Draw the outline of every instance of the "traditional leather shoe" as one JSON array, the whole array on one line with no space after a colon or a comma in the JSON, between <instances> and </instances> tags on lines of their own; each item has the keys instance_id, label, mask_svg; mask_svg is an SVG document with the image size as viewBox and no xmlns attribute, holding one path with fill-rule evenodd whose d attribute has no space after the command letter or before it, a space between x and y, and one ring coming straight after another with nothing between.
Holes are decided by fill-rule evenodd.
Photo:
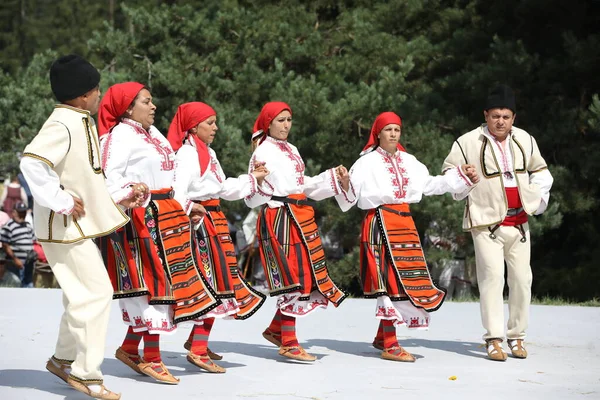
<instances>
[{"instance_id":1,"label":"traditional leather shoe","mask_svg":"<svg viewBox=\"0 0 600 400\"><path fill-rule=\"evenodd\" d=\"M69 375L71 366L71 362L62 362L52 356L48 361L46 365L46 369L53 374L58 377L62 380L67 383L67 379Z\"/></svg>"},{"instance_id":2,"label":"traditional leather shoe","mask_svg":"<svg viewBox=\"0 0 600 400\"><path fill-rule=\"evenodd\" d=\"M153 362L149 362L139 363L138 366L142 373L153 378L157 381L163 383L175 385L181 381L172 375L161 361L157 363Z\"/></svg>"},{"instance_id":3,"label":"traditional leather shoe","mask_svg":"<svg viewBox=\"0 0 600 400\"><path fill-rule=\"evenodd\" d=\"M99 383L92 383L86 384L70 376L67 379L67 383L75 389L91 397L96 399L109 400L119 400L122 394L113 392L107 389L103 384ZM102 391L99 392L93 392L90 387L90 386L98 385Z\"/></svg>"},{"instance_id":4,"label":"traditional leather shoe","mask_svg":"<svg viewBox=\"0 0 600 400\"><path fill-rule=\"evenodd\" d=\"M198 367L212 373L225 373L226 369L218 365L211 361L210 357L207 355L200 356L193 353L189 352L187 356L187 360Z\"/></svg>"},{"instance_id":5,"label":"traditional leather shoe","mask_svg":"<svg viewBox=\"0 0 600 400\"><path fill-rule=\"evenodd\" d=\"M381 354L381 358L388 360L394 361L405 362L415 362L415 357L400 346L395 346L383 349Z\"/></svg>"},{"instance_id":6,"label":"traditional leather shoe","mask_svg":"<svg viewBox=\"0 0 600 400\"><path fill-rule=\"evenodd\" d=\"M207 348L207 352L210 359L218 361L223 359L223 356L220 355L216 353L212 352L210 348ZM189 351L191 351L191 348L192 344L190 340L187 340L184 344L184 348Z\"/></svg>"},{"instance_id":7,"label":"traditional leather shoe","mask_svg":"<svg viewBox=\"0 0 600 400\"><path fill-rule=\"evenodd\" d=\"M281 335L277 335L268 328L261 335L267 340L273 344L278 347L281 347L282 343L281 342Z\"/></svg>"},{"instance_id":8,"label":"traditional leather shoe","mask_svg":"<svg viewBox=\"0 0 600 400\"><path fill-rule=\"evenodd\" d=\"M297 345L298 346L281 346L279 350L279 354L285 357L296 360L301 361L306 361L310 362L315 361L317 357L306 352L301 346Z\"/></svg>"},{"instance_id":9,"label":"traditional leather shoe","mask_svg":"<svg viewBox=\"0 0 600 400\"><path fill-rule=\"evenodd\" d=\"M139 374L144 375L140 369L139 364L144 361L139 355L135 356L126 352L120 347L116 351L115 358L122 362L129 367L134 371Z\"/></svg>"},{"instance_id":10,"label":"traditional leather shoe","mask_svg":"<svg viewBox=\"0 0 600 400\"><path fill-rule=\"evenodd\" d=\"M486 346L488 358L495 361L506 361L507 357L506 353L502 347L502 339L487 339L486 342Z\"/></svg>"},{"instance_id":11,"label":"traditional leather shoe","mask_svg":"<svg viewBox=\"0 0 600 400\"><path fill-rule=\"evenodd\" d=\"M527 358L528 354L523 344L524 341L521 339L510 339L507 341L513 357L521 359L523 359Z\"/></svg>"}]
</instances>

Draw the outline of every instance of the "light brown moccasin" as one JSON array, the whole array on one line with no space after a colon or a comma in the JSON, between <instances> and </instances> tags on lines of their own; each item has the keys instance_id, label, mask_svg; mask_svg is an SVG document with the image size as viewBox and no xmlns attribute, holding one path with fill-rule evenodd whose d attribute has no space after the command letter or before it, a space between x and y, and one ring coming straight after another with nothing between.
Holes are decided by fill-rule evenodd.
<instances>
[{"instance_id":1,"label":"light brown moccasin","mask_svg":"<svg viewBox=\"0 0 600 400\"><path fill-rule=\"evenodd\" d=\"M388 360L394 361L405 362L415 362L415 357L400 346L392 346L394 347L382 349L381 358Z\"/></svg>"},{"instance_id":2,"label":"light brown moccasin","mask_svg":"<svg viewBox=\"0 0 600 400\"><path fill-rule=\"evenodd\" d=\"M202 369L212 373L225 373L226 369L214 363L208 355L201 356L193 353L189 352L187 356L187 360L194 365Z\"/></svg>"},{"instance_id":3,"label":"light brown moccasin","mask_svg":"<svg viewBox=\"0 0 600 400\"><path fill-rule=\"evenodd\" d=\"M513 357L521 359L525 359L528 355L527 351L524 346L524 341L521 339L510 339L507 341Z\"/></svg>"},{"instance_id":4,"label":"light brown moccasin","mask_svg":"<svg viewBox=\"0 0 600 400\"><path fill-rule=\"evenodd\" d=\"M176 385L181 381L172 375L162 362L157 363L153 362L146 362L138 364L140 371L144 374L151 377L157 381L161 383Z\"/></svg>"},{"instance_id":5,"label":"light brown moccasin","mask_svg":"<svg viewBox=\"0 0 600 400\"><path fill-rule=\"evenodd\" d=\"M502 349L502 339L487 339L486 342L486 346L488 358L495 361L507 361L507 356L506 352Z\"/></svg>"},{"instance_id":6,"label":"light brown moccasin","mask_svg":"<svg viewBox=\"0 0 600 400\"><path fill-rule=\"evenodd\" d=\"M298 345L299 346L281 346L278 353L283 356L294 360L311 362L316 361L317 357L306 352L302 347Z\"/></svg>"}]
</instances>

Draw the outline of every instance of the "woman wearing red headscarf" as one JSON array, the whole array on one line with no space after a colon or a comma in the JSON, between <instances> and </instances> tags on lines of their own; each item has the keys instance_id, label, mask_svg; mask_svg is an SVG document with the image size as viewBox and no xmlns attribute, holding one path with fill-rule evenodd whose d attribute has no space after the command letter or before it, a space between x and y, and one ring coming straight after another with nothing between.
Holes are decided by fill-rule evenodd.
<instances>
[{"instance_id":1,"label":"woman wearing red headscarf","mask_svg":"<svg viewBox=\"0 0 600 400\"><path fill-rule=\"evenodd\" d=\"M222 373L226 370L210 360L220 360L222 357L211 352L208 348L208 340L215 318L227 318L246 319L255 313L264 302L265 296L251 288L238 273L235 251L225 216L220 207L220 198L232 201L241 199L255 192L268 172L264 166L248 175L243 175L237 178L226 178L215 152L209 146L213 142L218 128L216 123L217 117L213 108L202 102L183 103L178 109L169 129L167 138L177 153L176 177L173 184L175 197L191 217L194 225L200 258L198 262L201 270L222 304L200 318L193 321L194 327L184 347L190 351L187 357L188 361L205 370L215 373Z\"/></svg>"},{"instance_id":2,"label":"woman wearing red headscarf","mask_svg":"<svg viewBox=\"0 0 600 400\"><path fill-rule=\"evenodd\" d=\"M344 212L356 204L367 213L363 222L360 251L360 273L365 297L377 299L376 316L380 321L379 328L372 346L382 351L382 358L395 361L415 361L414 357L400 346L397 340L395 325L405 324L409 328L427 328L429 323L429 313L438 309L442 305L446 291L435 286L430 276L415 226L409 208L409 203L418 203L424 195L440 195L446 193L462 193L478 181L475 170L466 165L449 171L443 176L430 176L426 166L405 151L399 143L402 123L400 117L391 111L379 115L374 122L369 140L360 157L351 168L350 172L340 171L342 184L345 194L335 197Z\"/></svg>"},{"instance_id":3,"label":"woman wearing red headscarf","mask_svg":"<svg viewBox=\"0 0 600 400\"><path fill-rule=\"evenodd\" d=\"M277 311L271 324L262 335L272 343L280 347L279 355L302 361L313 361L317 358L307 353L299 344L295 330L295 318L304 316L319 308L326 308L330 301L337 307L346 296L329 278L319 232L314 217L313 202L307 199L321 200L341 193L337 172L342 167L332 168L314 177L305 176L305 164L296 147L287 141L292 124L292 109L283 102L271 102L264 106L254 125L253 144L257 146L250 161L249 172L264 164L270 172L259 189L245 198L246 204L253 208L268 202L259 212L257 225L260 255L272 296L278 296Z\"/></svg>"},{"instance_id":4,"label":"woman wearing red headscarf","mask_svg":"<svg viewBox=\"0 0 600 400\"><path fill-rule=\"evenodd\" d=\"M113 298L118 298L124 321L129 327L125 340L116 353L116 357L137 372L148 375L160 382L174 384L179 382L162 363L159 346L159 334L173 333L178 323L199 318L221 303L207 285L194 260L190 220L173 196L172 184L176 168L175 154L169 143L153 125L156 108L149 90L136 81L110 86L101 102L99 113L99 134L101 138L102 164L109 191L116 202L132 190L130 182L142 182L150 189L143 207L136 208L130 213L131 223L116 234L102 241L101 251L104 257L115 292ZM138 347L143 337L144 343L143 359L138 355Z\"/></svg>"}]
</instances>

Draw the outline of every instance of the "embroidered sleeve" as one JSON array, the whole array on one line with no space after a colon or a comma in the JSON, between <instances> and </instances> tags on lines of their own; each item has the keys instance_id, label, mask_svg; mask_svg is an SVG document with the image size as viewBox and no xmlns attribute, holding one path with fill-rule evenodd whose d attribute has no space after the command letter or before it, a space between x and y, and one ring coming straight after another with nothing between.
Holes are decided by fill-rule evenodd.
<instances>
[{"instance_id":1,"label":"embroidered sleeve","mask_svg":"<svg viewBox=\"0 0 600 400\"><path fill-rule=\"evenodd\" d=\"M340 194L336 195L335 198L338 204L342 211L346 212L354 205L358 202L359 198L360 189L362 185L362 178L360 168L356 168L356 166L361 160L359 159L351 168L349 172L350 176L350 181L349 188L348 192L344 191L340 186Z\"/></svg>"},{"instance_id":2,"label":"embroidered sleeve","mask_svg":"<svg viewBox=\"0 0 600 400\"><path fill-rule=\"evenodd\" d=\"M251 174L254 169L254 165L257 160L257 156L256 154L259 149L257 149L249 161L248 174L251 178L253 180L253 184L251 185L250 192L244 198L246 205L251 208L254 208L266 203L270 200L273 193L273 186L268 182L267 177L264 179L262 185L258 186L255 179Z\"/></svg>"},{"instance_id":3,"label":"embroidered sleeve","mask_svg":"<svg viewBox=\"0 0 600 400\"><path fill-rule=\"evenodd\" d=\"M304 193L306 196L318 201L334 196L338 195L341 191L334 168L331 168L314 177L304 176Z\"/></svg>"},{"instance_id":4,"label":"embroidered sleeve","mask_svg":"<svg viewBox=\"0 0 600 400\"><path fill-rule=\"evenodd\" d=\"M127 174L127 169L131 151L131 143L128 143L129 133L127 129L119 129L118 125L112 132L107 135L101 142L101 148L102 164L106 180L107 188L114 202L117 204L128 196L131 191L130 184L135 183Z\"/></svg>"},{"instance_id":5,"label":"embroidered sleeve","mask_svg":"<svg viewBox=\"0 0 600 400\"><path fill-rule=\"evenodd\" d=\"M193 202L189 195L189 187L195 177L199 179L199 165L196 152L191 146L183 145L176 154L175 172L173 181L174 197L180 204L185 212L189 215L193 206Z\"/></svg>"}]
</instances>

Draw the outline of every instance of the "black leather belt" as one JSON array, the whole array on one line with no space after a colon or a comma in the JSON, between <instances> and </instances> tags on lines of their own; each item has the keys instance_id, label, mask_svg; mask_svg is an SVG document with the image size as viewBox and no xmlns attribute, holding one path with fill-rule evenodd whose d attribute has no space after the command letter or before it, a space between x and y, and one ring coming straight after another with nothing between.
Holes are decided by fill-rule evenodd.
<instances>
[{"instance_id":1,"label":"black leather belt","mask_svg":"<svg viewBox=\"0 0 600 400\"><path fill-rule=\"evenodd\" d=\"M285 203L293 204L298 205L305 205L314 207L316 204L316 202L308 200L302 199L294 199L289 197L279 196L273 196L272 195L271 200L279 201Z\"/></svg>"},{"instance_id":2,"label":"black leather belt","mask_svg":"<svg viewBox=\"0 0 600 400\"><path fill-rule=\"evenodd\" d=\"M521 207L519 208L509 208L507 212L507 216L515 216L523 212L525 210Z\"/></svg>"},{"instance_id":3,"label":"black leather belt","mask_svg":"<svg viewBox=\"0 0 600 400\"><path fill-rule=\"evenodd\" d=\"M205 205L204 206L201 201L193 201L194 203L202 205L205 209L205 210L209 212L213 211L214 212L219 212L222 210L220 206L221 205L215 206L211 206Z\"/></svg>"},{"instance_id":4,"label":"black leather belt","mask_svg":"<svg viewBox=\"0 0 600 400\"><path fill-rule=\"evenodd\" d=\"M392 208L384 206L377 207L386 211L391 212L400 216L404 216L406 217L411 216L413 215L409 212L406 212L398 211Z\"/></svg>"},{"instance_id":5,"label":"black leather belt","mask_svg":"<svg viewBox=\"0 0 600 400\"><path fill-rule=\"evenodd\" d=\"M174 196L174 191L172 190L166 193L151 193L151 200L163 200L172 199Z\"/></svg>"}]
</instances>

